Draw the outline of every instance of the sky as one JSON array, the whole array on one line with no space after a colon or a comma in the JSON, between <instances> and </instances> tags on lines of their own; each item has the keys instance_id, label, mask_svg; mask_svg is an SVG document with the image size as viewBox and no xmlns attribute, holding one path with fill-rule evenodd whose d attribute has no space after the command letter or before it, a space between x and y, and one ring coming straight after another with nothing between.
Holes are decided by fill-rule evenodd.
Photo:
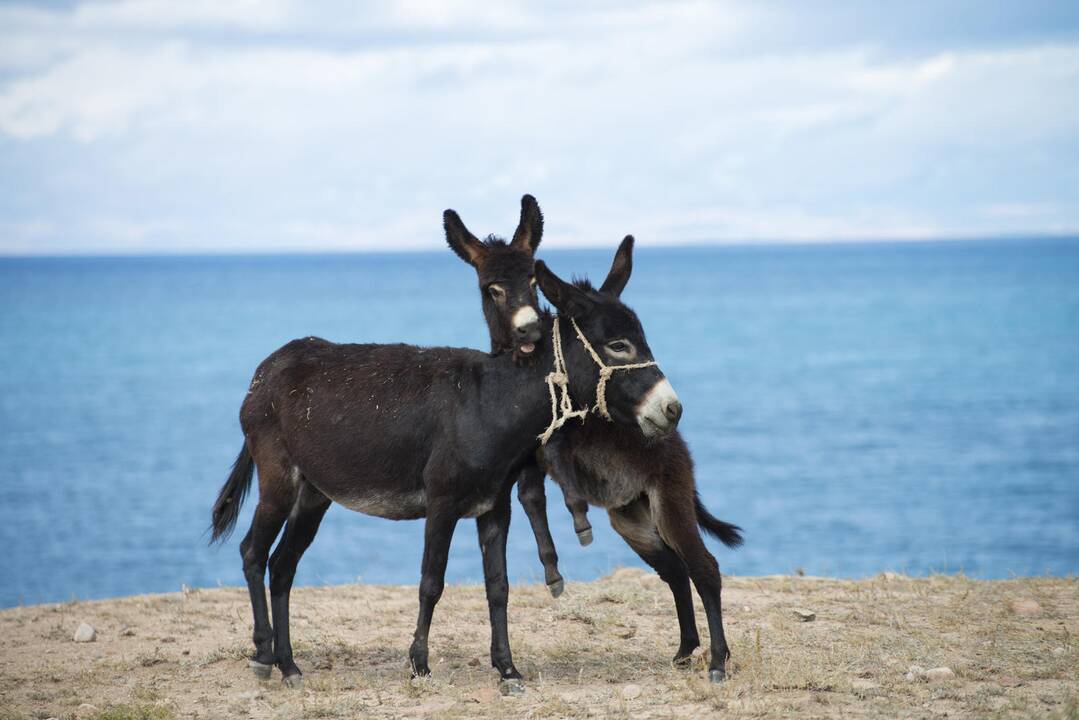
<instances>
[{"instance_id":1,"label":"sky","mask_svg":"<svg viewBox=\"0 0 1079 720\"><path fill-rule=\"evenodd\" d=\"M547 217L547 247L609 246L633 232L642 246L732 242L892 240L1079 233L1079 2L700 2L546 3L422 0L365 3L124 0L117 2L0 3L0 254L172 253L435 249L442 245L441 212L452 206L476 234L512 234L523 192L535 194Z\"/></svg>"}]
</instances>

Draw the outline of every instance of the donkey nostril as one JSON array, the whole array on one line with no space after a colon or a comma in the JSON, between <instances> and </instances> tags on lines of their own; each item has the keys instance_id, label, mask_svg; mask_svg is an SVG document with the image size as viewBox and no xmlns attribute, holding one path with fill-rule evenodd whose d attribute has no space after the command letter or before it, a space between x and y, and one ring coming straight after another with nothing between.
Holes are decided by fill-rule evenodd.
<instances>
[{"instance_id":1,"label":"donkey nostril","mask_svg":"<svg viewBox=\"0 0 1079 720\"><path fill-rule=\"evenodd\" d=\"M530 326L518 326L514 328L516 333L519 337L523 337L527 335L531 329Z\"/></svg>"},{"instance_id":2,"label":"donkey nostril","mask_svg":"<svg viewBox=\"0 0 1079 720\"><path fill-rule=\"evenodd\" d=\"M665 406L664 411L665 414L668 419L673 422L677 422L680 418L682 414L682 404L677 400L672 400Z\"/></svg>"}]
</instances>

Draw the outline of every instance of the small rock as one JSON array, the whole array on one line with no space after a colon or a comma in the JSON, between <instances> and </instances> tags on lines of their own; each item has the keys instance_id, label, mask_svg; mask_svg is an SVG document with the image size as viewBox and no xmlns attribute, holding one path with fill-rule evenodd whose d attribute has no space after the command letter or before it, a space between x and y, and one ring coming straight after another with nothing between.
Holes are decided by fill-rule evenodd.
<instances>
[{"instance_id":1,"label":"small rock","mask_svg":"<svg viewBox=\"0 0 1079 720\"><path fill-rule=\"evenodd\" d=\"M1022 681L1016 677L1008 675L1002 675L997 678L997 682L1002 686L1007 687L1015 687L1021 685Z\"/></svg>"},{"instance_id":2,"label":"small rock","mask_svg":"<svg viewBox=\"0 0 1079 720\"><path fill-rule=\"evenodd\" d=\"M908 672L906 673L905 678L908 681L923 680L925 675L925 669L917 665L913 665L908 668Z\"/></svg>"},{"instance_id":3,"label":"small rock","mask_svg":"<svg viewBox=\"0 0 1079 720\"><path fill-rule=\"evenodd\" d=\"M474 702L482 704L490 704L498 701L501 696L499 691L491 687L485 687L478 690L471 695L470 699Z\"/></svg>"},{"instance_id":4,"label":"small rock","mask_svg":"<svg viewBox=\"0 0 1079 720\"><path fill-rule=\"evenodd\" d=\"M803 622L811 622L815 620L816 616L815 612L805 609L800 608L792 610L796 618Z\"/></svg>"},{"instance_id":5,"label":"small rock","mask_svg":"<svg viewBox=\"0 0 1079 720\"><path fill-rule=\"evenodd\" d=\"M468 665L471 667L478 667L480 664L480 660L477 658L473 658L468 661Z\"/></svg>"},{"instance_id":6,"label":"small rock","mask_svg":"<svg viewBox=\"0 0 1079 720\"><path fill-rule=\"evenodd\" d=\"M640 686L636 684L629 684L624 686L621 693L623 698L627 700L632 700L638 698L641 694L642 690Z\"/></svg>"},{"instance_id":7,"label":"small rock","mask_svg":"<svg viewBox=\"0 0 1079 720\"><path fill-rule=\"evenodd\" d=\"M99 713L98 708L91 704L87 703L83 703L78 706L75 711L75 718L81 719L89 718Z\"/></svg>"},{"instance_id":8,"label":"small rock","mask_svg":"<svg viewBox=\"0 0 1079 720\"><path fill-rule=\"evenodd\" d=\"M924 674L925 679L931 682L935 682L944 681L955 677L955 673L948 667L937 667L925 671Z\"/></svg>"},{"instance_id":9,"label":"small rock","mask_svg":"<svg viewBox=\"0 0 1079 720\"><path fill-rule=\"evenodd\" d=\"M881 577L886 580L892 581L901 580L905 579L906 576L890 571L885 572L881 573Z\"/></svg>"},{"instance_id":10,"label":"small rock","mask_svg":"<svg viewBox=\"0 0 1079 720\"><path fill-rule=\"evenodd\" d=\"M1056 657L1060 657L1067 653L1066 648L1062 647L1063 646L1058 646L1051 651L1051 654Z\"/></svg>"},{"instance_id":11,"label":"small rock","mask_svg":"<svg viewBox=\"0 0 1079 720\"><path fill-rule=\"evenodd\" d=\"M1038 614L1042 609L1039 603L1033 599L1025 598L1012 600L1010 604L1014 613L1018 615L1028 616Z\"/></svg>"},{"instance_id":12,"label":"small rock","mask_svg":"<svg viewBox=\"0 0 1079 720\"><path fill-rule=\"evenodd\" d=\"M131 637L135 636L135 631L129 626L125 625L120 629L119 635L123 637Z\"/></svg>"},{"instance_id":13,"label":"small rock","mask_svg":"<svg viewBox=\"0 0 1079 720\"><path fill-rule=\"evenodd\" d=\"M882 690L879 684L863 679L857 679L852 682L852 690L854 694L862 698L867 697L880 695Z\"/></svg>"},{"instance_id":14,"label":"small rock","mask_svg":"<svg viewBox=\"0 0 1079 720\"><path fill-rule=\"evenodd\" d=\"M622 639L632 639L637 633L636 627L620 626L615 631L616 636Z\"/></svg>"},{"instance_id":15,"label":"small rock","mask_svg":"<svg viewBox=\"0 0 1079 720\"><path fill-rule=\"evenodd\" d=\"M502 696L508 699L521 695L525 692L525 687L523 681L519 679L502 679L499 684L499 691Z\"/></svg>"},{"instance_id":16,"label":"small rock","mask_svg":"<svg viewBox=\"0 0 1079 720\"><path fill-rule=\"evenodd\" d=\"M75 632L73 638L75 642L85 643L94 641L96 638L96 631L93 627L82 621Z\"/></svg>"}]
</instances>

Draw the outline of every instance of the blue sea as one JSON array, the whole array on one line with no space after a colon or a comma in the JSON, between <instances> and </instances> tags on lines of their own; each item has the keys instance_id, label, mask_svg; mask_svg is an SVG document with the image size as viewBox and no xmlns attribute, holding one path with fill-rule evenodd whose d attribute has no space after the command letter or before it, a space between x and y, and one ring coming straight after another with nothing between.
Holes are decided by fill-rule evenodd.
<instances>
[{"instance_id":1,"label":"blue sea","mask_svg":"<svg viewBox=\"0 0 1079 720\"><path fill-rule=\"evenodd\" d=\"M1005 241L640 249L624 299L639 312L653 349L686 406L681 427L695 456L700 493L715 515L743 526L747 544L736 552L711 543L724 571L740 575L789 572L858 577L889 570L918 574L960 572L986 578L1079 572L1079 241L1035 239ZM236 414L253 370L262 358L293 337L317 335L338 341L393 341L485 347L486 336L472 270L446 252L299 256L1 259L0 279L0 606L243 583L237 546L254 508L250 498L233 538L221 548L206 546L210 508L242 441ZM298 584L416 583L419 575L423 522L391 522L334 506L299 568ZM556 487L548 483L549 513L565 576L582 581L640 561L611 530L602 510L592 510L596 541L581 549ZM528 523L516 502L508 556L513 580L527 582L543 578ZM462 521L453 543L447 579L478 583L483 575L472 521ZM603 276L614 248L540 253L558 273Z\"/></svg>"}]
</instances>

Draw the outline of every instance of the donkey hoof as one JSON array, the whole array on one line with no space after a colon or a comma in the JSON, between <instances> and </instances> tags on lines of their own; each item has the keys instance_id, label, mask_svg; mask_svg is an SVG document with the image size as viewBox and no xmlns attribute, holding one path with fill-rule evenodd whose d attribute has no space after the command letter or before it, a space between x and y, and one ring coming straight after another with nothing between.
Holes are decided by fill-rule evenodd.
<instances>
[{"instance_id":1,"label":"donkey hoof","mask_svg":"<svg viewBox=\"0 0 1079 720\"><path fill-rule=\"evenodd\" d=\"M593 540L593 535L591 527L577 532L578 538L581 546L587 546L591 544Z\"/></svg>"},{"instance_id":2,"label":"donkey hoof","mask_svg":"<svg viewBox=\"0 0 1079 720\"><path fill-rule=\"evenodd\" d=\"M726 677L725 671L722 669L710 669L709 672L709 681L712 683L721 683L725 681Z\"/></svg>"},{"instance_id":3,"label":"donkey hoof","mask_svg":"<svg viewBox=\"0 0 1079 720\"><path fill-rule=\"evenodd\" d=\"M564 580L560 578L556 581L547 584L547 586L553 598L558 598L563 594L565 587Z\"/></svg>"},{"instance_id":4,"label":"donkey hoof","mask_svg":"<svg viewBox=\"0 0 1079 720\"><path fill-rule=\"evenodd\" d=\"M499 688L501 695L506 696L517 696L523 694L525 690L524 684L522 680L518 678L508 678L500 681Z\"/></svg>"},{"instance_id":5,"label":"donkey hoof","mask_svg":"<svg viewBox=\"0 0 1079 720\"><path fill-rule=\"evenodd\" d=\"M303 678L302 674L297 673L283 677L283 683L287 688L295 690L302 690L303 686Z\"/></svg>"},{"instance_id":6,"label":"donkey hoof","mask_svg":"<svg viewBox=\"0 0 1079 720\"><path fill-rule=\"evenodd\" d=\"M269 680L273 669L273 665L259 662L255 660L249 660L249 666L252 670L255 676L260 680Z\"/></svg>"}]
</instances>

